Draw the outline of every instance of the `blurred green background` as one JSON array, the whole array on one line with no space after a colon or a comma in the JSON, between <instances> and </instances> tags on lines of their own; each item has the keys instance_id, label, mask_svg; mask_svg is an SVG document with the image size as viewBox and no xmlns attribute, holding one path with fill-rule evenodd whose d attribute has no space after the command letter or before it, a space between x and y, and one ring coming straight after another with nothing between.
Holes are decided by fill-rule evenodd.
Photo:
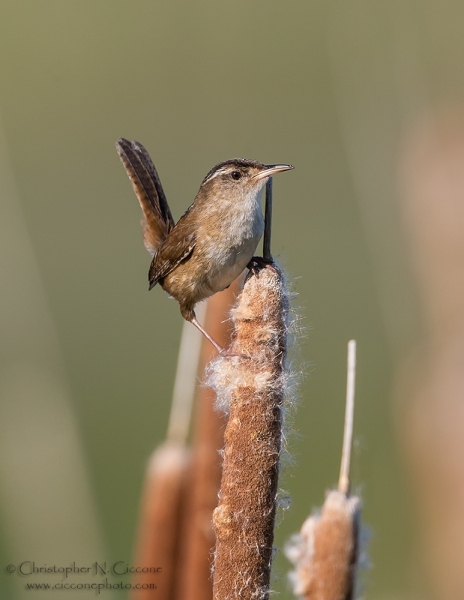
<instances>
[{"instance_id":1,"label":"blurred green background","mask_svg":"<svg viewBox=\"0 0 464 600\"><path fill-rule=\"evenodd\" d=\"M346 344L353 336L358 342L358 380L353 467L354 490L363 496L363 519L370 529L369 557L372 567L364 577L366 598L415 598L423 572L416 550L415 524L407 474L395 432L391 397L395 367L420 333L420 308L399 223L396 163L403 134L424 109L444 101L460 101L463 89L463 3L406 0L377 3L370 0L293 2L201 0L197 2L21 0L3 3L0 12L1 277L2 283L1 411L2 495L0 582L3 598L22 599L24 579L5 573L6 564L27 561L52 564L61 556L81 562L131 560L144 468L151 451L162 441L166 428L182 322L177 305L158 289L147 293L148 255L141 244L140 209L113 145L119 136L140 140L147 147L158 169L176 219L191 202L205 173L217 162L236 156L294 164L295 171L274 178L273 252L289 275L304 330L296 357L304 372L290 442L294 463L283 470L282 486L293 498L275 533L280 550L314 507L322 505L325 491L337 482L344 406ZM289 564L279 550L274 569L274 587L283 599L292 597L285 579Z\"/></svg>"}]
</instances>

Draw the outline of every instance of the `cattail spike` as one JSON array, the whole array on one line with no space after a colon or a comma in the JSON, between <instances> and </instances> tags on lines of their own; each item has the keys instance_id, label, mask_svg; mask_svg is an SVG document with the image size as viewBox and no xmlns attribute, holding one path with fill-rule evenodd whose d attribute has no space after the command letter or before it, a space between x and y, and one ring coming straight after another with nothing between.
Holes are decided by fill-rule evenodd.
<instances>
[{"instance_id":1,"label":"cattail spike","mask_svg":"<svg viewBox=\"0 0 464 600\"><path fill-rule=\"evenodd\" d=\"M213 523L216 535L216 546L214 566L213 599L218 600L237 598L244 600L260 600L268 598L272 554L280 453L285 367L288 300L281 273L274 266L264 268L255 275L249 276L232 314L235 330L232 351L240 356L232 358L218 357L209 368L209 382L215 389L221 406L229 405L230 414L225 433L224 461L219 504L214 512Z\"/></svg>"}]
</instances>

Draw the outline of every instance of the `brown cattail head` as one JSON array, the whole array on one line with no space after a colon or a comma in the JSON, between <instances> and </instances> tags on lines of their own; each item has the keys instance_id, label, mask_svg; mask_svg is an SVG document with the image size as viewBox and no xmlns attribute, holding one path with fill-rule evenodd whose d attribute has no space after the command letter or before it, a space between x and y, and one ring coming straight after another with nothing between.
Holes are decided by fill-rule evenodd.
<instances>
[{"instance_id":1,"label":"brown cattail head","mask_svg":"<svg viewBox=\"0 0 464 600\"><path fill-rule=\"evenodd\" d=\"M299 535L295 536L286 549L287 556L295 564L295 570L291 575L295 595L300 596L308 600L349 600L353 599L356 569L359 551L359 534L360 502L357 496L347 496L338 489L329 492L320 514L311 516L304 522Z\"/></svg>"},{"instance_id":2,"label":"brown cattail head","mask_svg":"<svg viewBox=\"0 0 464 600\"><path fill-rule=\"evenodd\" d=\"M216 403L217 409L229 413L236 390L246 386L260 393L266 390L272 390L282 400L290 375L285 366L287 347L289 296L282 274L273 267L261 270L257 276L248 277L236 305L231 312L231 319L234 326L231 348L232 352L246 356L251 358L231 357L219 357L208 366L206 383L215 390L217 399Z\"/></svg>"},{"instance_id":3,"label":"brown cattail head","mask_svg":"<svg viewBox=\"0 0 464 600\"><path fill-rule=\"evenodd\" d=\"M235 330L232 351L245 357L219 357L210 365L208 382L216 391L219 407L230 412L225 434L224 458L219 507L214 511L213 522L217 540L214 567L213 596L216 600L236 598L247 599L268 598L277 490L279 459L281 447L282 412L286 377L285 369L288 299L281 272L273 267L268 267L249 277L232 313Z\"/></svg>"}]
</instances>

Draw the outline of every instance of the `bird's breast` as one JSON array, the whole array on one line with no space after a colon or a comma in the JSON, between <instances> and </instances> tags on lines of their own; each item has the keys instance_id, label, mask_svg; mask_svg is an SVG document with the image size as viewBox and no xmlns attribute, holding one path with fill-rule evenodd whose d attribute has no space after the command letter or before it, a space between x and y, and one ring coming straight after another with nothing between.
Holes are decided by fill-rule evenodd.
<instances>
[{"instance_id":1,"label":"bird's breast","mask_svg":"<svg viewBox=\"0 0 464 600\"><path fill-rule=\"evenodd\" d=\"M208 263L207 282L213 293L226 288L244 269L254 254L259 241L264 231L264 221L259 202L255 201L253 206L234 206L228 211L218 212L213 222L205 221L202 226L202 238L205 243L197 250L202 251Z\"/></svg>"}]
</instances>

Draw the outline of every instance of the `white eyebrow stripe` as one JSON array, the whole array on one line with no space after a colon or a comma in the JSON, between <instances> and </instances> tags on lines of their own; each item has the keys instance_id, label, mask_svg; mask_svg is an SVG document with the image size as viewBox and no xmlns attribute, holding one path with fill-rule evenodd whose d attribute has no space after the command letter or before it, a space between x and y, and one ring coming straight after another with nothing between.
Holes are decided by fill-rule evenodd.
<instances>
[{"instance_id":1,"label":"white eyebrow stripe","mask_svg":"<svg viewBox=\"0 0 464 600\"><path fill-rule=\"evenodd\" d=\"M204 182L209 181L216 177L225 173L229 170L230 166L229 164L229 166L218 170L215 172L207 179Z\"/></svg>"}]
</instances>

